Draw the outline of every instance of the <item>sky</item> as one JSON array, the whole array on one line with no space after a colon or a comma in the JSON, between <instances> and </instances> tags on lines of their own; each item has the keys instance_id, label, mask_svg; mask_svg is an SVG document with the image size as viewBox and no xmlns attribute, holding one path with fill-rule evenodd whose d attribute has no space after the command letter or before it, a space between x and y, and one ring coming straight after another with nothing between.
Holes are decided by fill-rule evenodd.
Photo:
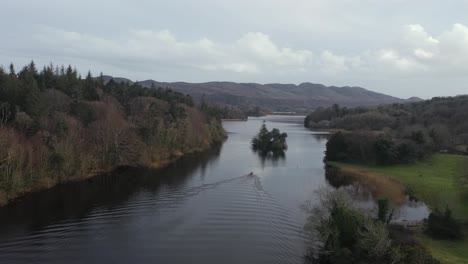
<instances>
[{"instance_id":1,"label":"sky","mask_svg":"<svg viewBox=\"0 0 468 264\"><path fill-rule=\"evenodd\" d=\"M89 69L94 76L102 73L136 80L179 81L195 82L222 81L298 84L308 82L339 86L359 86L375 91L404 98L418 96L422 98L468 94L468 0L432 1L406 0L340 0L173 0L169 1L151 0L0 0L0 64L7 68L12 61L18 68L33 60L40 66L51 63L58 65L73 65L84 75Z\"/></svg>"}]
</instances>

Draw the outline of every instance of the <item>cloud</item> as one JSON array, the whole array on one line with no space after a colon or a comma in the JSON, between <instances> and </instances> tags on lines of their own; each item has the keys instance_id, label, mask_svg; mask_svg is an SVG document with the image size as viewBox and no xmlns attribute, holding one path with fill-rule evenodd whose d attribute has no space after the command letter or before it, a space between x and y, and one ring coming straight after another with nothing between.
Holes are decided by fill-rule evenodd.
<instances>
[{"instance_id":1,"label":"cloud","mask_svg":"<svg viewBox=\"0 0 468 264\"><path fill-rule=\"evenodd\" d=\"M348 60L346 57L337 55L333 53L330 51L323 51L320 58L319 64L321 71L327 74L331 74L333 75L338 73L347 71L349 69L347 65L348 64Z\"/></svg>"},{"instance_id":2,"label":"cloud","mask_svg":"<svg viewBox=\"0 0 468 264\"><path fill-rule=\"evenodd\" d=\"M280 44L268 34L261 32L248 32L231 41L218 41L204 36L190 40L182 39L169 30L128 30L114 37L96 35L48 27L43 27L35 32L35 47L39 47L53 57L69 57L83 60L96 61L121 68L125 71L143 71L155 74L146 77L161 76L170 71L173 76L179 73L190 72L195 76L214 76L218 79L224 76L241 76L250 81L266 80L275 81L278 76L293 77L305 81L312 79L325 78L336 80L345 79L376 79L385 80L391 78L425 78L429 79L442 78L464 77L468 68L468 27L459 23L435 36L429 34L424 27L419 24L403 25L399 35L395 35L398 45L357 52L338 53L330 49L299 48L284 44Z\"/></svg>"},{"instance_id":3,"label":"cloud","mask_svg":"<svg viewBox=\"0 0 468 264\"><path fill-rule=\"evenodd\" d=\"M204 64L199 66L200 69L212 71L224 70L239 73L256 73L260 72L256 65L248 63L232 63L228 64Z\"/></svg>"},{"instance_id":4,"label":"cloud","mask_svg":"<svg viewBox=\"0 0 468 264\"><path fill-rule=\"evenodd\" d=\"M447 66L454 70L464 70L468 69L468 28L464 25L458 23L454 24L451 30L443 32L439 37L440 41L440 56L443 61L447 63Z\"/></svg>"},{"instance_id":5,"label":"cloud","mask_svg":"<svg viewBox=\"0 0 468 264\"><path fill-rule=\"evenodd\" d=\"M404 26L404 28L403 39L409 47L419 47L429 49L435 49L439 43L439 40L435 39L434 37L430 36L422 26L418 24L412 24Z\"/></svg>"},{"instance_id":6,"label":"cloud","mask_svg":"<svg viewBox=\"0 0 468 264\"><path fill-rule=\"evenodd\" d=\"M36 39L41 47L58 56L77 57L81 59L98 60L112 64L119 60L124 66L127 62L144 64L153 67L176 67L212 71L223 71L250 74L271 74L300 73L314 71L318 71L328 75L334 75L355 70L368 69L380 60L400 71L409 70L413 64L410 60L402 58L395 54L383 51L364 56L360 54L352 56L340 55L328 50L318 52L320 56L315 56L313 51L305 49L294 49L290 47L281 47L272 40L267 34L259 32L248 32L231 43L218 43L205 37L192 41L181 41L169 30L154 31L150 30L133 30L126 33L119 38L112 39L76 32L44 27L35 34Z\"/></svg>"},{"instance_id":7,"label":"cloud","mask_svg":"<svg viewBox=\"0 0 468 264\"><path fill-rule=\"evenodd\" d=\"M297 50L287 47L279 47L272 41L268 35L258 32L250 32L245 34L231 44L219 44L207 38L203 38L193 41L180 41L168 30L157 31L145 30L136 30L128 32L120 39L108 39L81 33L46 27L40 30L35 36L40 45L47 48L57 55L78 56L82 58L108 60L112 61L119 60L164 65L172 65L212 71L230 71L240 73L257 73L267 70L278 71L284 68L302 70L313 56L311 51L304 50Z\"/></svg>"},{"instance_id":8,"label":"cloud","mask_svg":"<svg viewBox=\"0 0 468 264\"><path fill-rule=\"evenodd\" d=\"M423 50L425 49L418 48L414 50L414 54L417 58L424 59L429 59L435 56L434 55L432 52L431 52Z\"/></svg>"},{"instance_id":9,"label":"cloud","mask_svg":"<svg viewBox=\"0 0 468 264\"><path fill-rule=\"evenodd\" d=\"M395 36L400 45L362 52L357 54L345 56L341 56L328 51L322 53L322 62L327 73L355 75L364 77L371 73L382 78L396 78L399 76L406 78L420 78L425 77L429 79L434 78L464 78L468 69L468 27L462 24L457 23L437 36L433 36L427 32L425 28L418 24L405 25L400 35Z\"/></svg>"},{"instance_id":10,"label":"cloud","mask_svg":"<svg viewBox=\"0 0 468 264\"><path fill-rule=\"evenodd\" d=\"M408 73L413 72L417 72L425 69L424 65L419 63L410 57L405 57L399 54L399 52L391 49L390 50L384 49L378 52L377 62L381 62L382 64L387 66L391 69L395 69L401 72Z\"/></svg>"}]
</instances>

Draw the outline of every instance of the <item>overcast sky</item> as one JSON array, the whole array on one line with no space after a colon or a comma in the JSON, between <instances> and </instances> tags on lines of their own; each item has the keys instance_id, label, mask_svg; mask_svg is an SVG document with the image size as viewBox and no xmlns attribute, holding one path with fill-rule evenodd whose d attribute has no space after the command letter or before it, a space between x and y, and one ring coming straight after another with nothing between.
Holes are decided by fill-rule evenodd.
<instances>
[{"instance_id":1,"label":"overcast sky","mask_svg":"<svg viewBox=\"0 0 468 264\"><path fill-rule=\"evenodd\" d=\"M361 86L368 89L400 97L418 96L425 97L468 94L468 1L455 1L345 0L341 1L287 0L104 0L18 0L12 1L0 0L0 65L7 67L11 61L20 66L33 59L39 65L50 63L75 65L82 74L89 69L95 75L101 73L138 80L153 79L160 81L187 81L192 82L216 81L300 83L309 82L343 86Z\"/></svg>"}]
</instances>

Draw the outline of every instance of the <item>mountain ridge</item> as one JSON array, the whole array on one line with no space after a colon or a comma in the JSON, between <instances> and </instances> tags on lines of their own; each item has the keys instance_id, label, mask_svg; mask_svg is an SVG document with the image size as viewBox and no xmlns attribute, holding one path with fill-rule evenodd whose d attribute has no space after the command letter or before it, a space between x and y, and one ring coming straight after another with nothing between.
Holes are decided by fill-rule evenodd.
<instances>
[{"instance_id":1,"label":"mountain ridge","mask_svg":"<svg viewBox=\"0 0 468 264\"><path fill-rule=\"evenodd\" d=\"M283 111L306 112L318 107L324 107L336 104L347 107L360 106L374 106L383 104L412 102L421 100L420 98L412 97L408 99L404 99L365 89L366 88L355 86L326 86L321 84L306 82L297 85L293 84L269 83L265 84L253 83L242 83L223 81L217 81L196 83L182 82L160 82L150 79L146 80L138 81L139 84L146 87L158 87L169 88L182 93L187 94L193 97L195 101L201 101L203 97L207 102L225 105L230 105L246 107L258 107L274 111ZM117 82L133 82L129 79L109 76L105 76L104 81L106 82L112 79Z\"/></svg>"}]
</instances>

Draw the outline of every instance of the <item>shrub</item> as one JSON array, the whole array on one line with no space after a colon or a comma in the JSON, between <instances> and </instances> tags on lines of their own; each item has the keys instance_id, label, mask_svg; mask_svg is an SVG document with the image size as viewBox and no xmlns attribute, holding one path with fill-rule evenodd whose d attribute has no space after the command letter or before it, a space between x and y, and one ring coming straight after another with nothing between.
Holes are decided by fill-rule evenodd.
<instances>
[{"instance_id":1,"label":"shrub","mask_svg":"<svg viewBox=\"0 0 468 264\"><path fill-rule=\"evenodd\" d=\"M447 206L444 213L443 213L438 210L430 213L426 223L425 232L430 236L436 239L440 239L457 240L463 238L462 225L459 221L453 218L451 210Z\"/></svg>"},{"instance_id":2,"label":"shrub","mask_svg":"<svg viewBox=\"0 0 468 264\"><path fill-rule=\"evenodd\" d=\"M29 136L31 136L36 131L32 131L34 126L34 121L29 115L24 112L19 112L16 114L15 121L15 128L19 131Z\"/></svg>"},{"instance_id":3,"label":"shrub","mask_svg":"<svg viewBox=\"0 0 468 264\"><path fill-rule=\"evenodd\" d=\"M440 264L440 262L432 257L429 251L413 236L413 232L407 228L401 225L395 224L397 225L391 225L388 227L390 235L396 246L398 246L402 255L401 263L408 264Z\"/></svg>"},{"instance_id":4,"label":"shrub","mask_svg":"<svg viewBox=\"0 0 468 264\"><path fill-rule=\"evenodd\" d=\"M318 238L319 244L319 248L317 256L317 263L393 263L399 263L401 256L399 249L394 244L385 225L379 221L376 221L352 205L348 196L342 191L336 191L322 190L319 194L320 204L305 208L309 215L305 229L316 239Z\"/></svg>"}]
</instances>

